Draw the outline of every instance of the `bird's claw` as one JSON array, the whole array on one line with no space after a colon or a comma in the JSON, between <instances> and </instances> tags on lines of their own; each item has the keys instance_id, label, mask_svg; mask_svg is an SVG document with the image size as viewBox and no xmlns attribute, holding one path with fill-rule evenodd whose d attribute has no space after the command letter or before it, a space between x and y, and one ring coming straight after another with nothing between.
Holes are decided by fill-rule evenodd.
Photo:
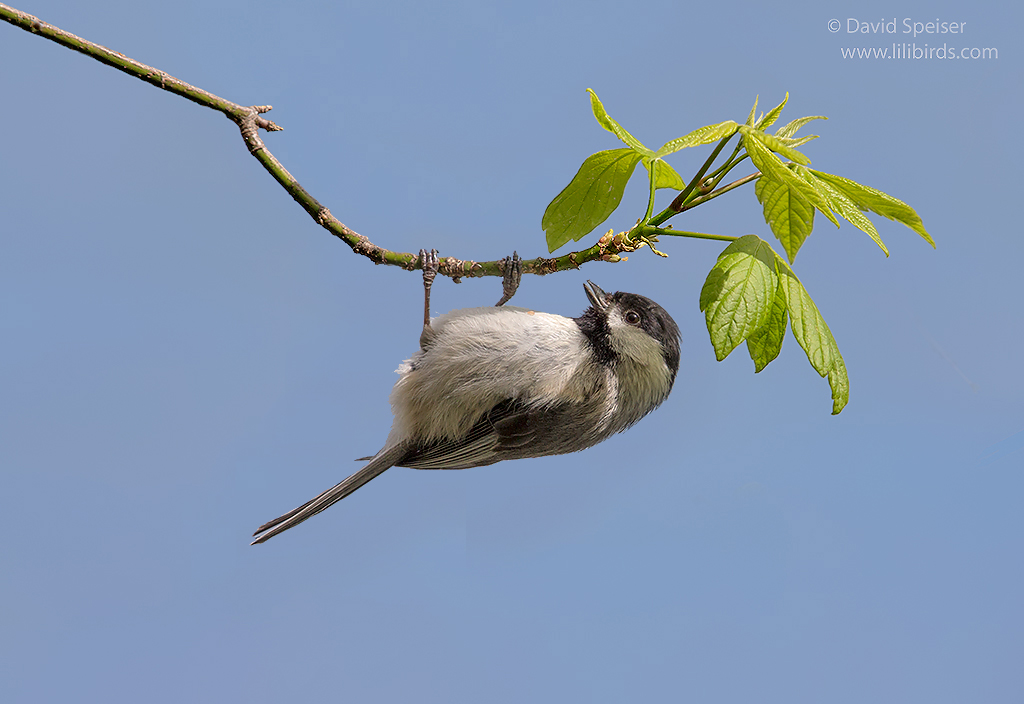
<instances>
[{"instance_id":1,"label":"bird's claw","mask_svg":"<svg viewBox=\"0 0 1024 704\"><path fill-rule=\"evenodd\" d=\"M425 288L429 289L433 282L439 269L439 262L436 249L427 250L422 248L419 252L419 258L423 274L423 279Z\"/></svg>"},{"instance_id":2,"label":"bird's claw","mask_svg":"<svg viewBox=\"0 0 1024 704\"><path fill-rule=\"evenodd\" d=\"M429 251L422 249L418 252L423 274L424 300L424 324L420 339L420 345L422 349L426 349L433 335L433 331L430 325L430 290L439 269L439 261L436 248Z\"/></svg>"},{"instance_id":3,"label":"bird's claw","mask_svg":"<svg viewBox=\"0 0 1024 704\"><path fill-rule=\"evenodd\" d=\"M512 256L503 259L503 296L495 306L501 306L508 302L515 294L520 284L522 272L522 260L515 251Z\"/></svg>"}]
</instances>

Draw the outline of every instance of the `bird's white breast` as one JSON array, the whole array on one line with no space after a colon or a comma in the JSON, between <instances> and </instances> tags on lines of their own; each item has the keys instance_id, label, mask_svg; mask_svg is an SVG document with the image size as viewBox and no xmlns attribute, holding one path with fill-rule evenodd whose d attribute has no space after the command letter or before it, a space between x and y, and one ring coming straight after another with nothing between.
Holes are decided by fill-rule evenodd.
<instances>
[{"instance_id":1,"label":"bird's white breast","mask_svg":"<svg viewBox=\"0 0 1024 704\"><path fill-rule=\"evenodd\" d=\"M436 318L430 323L433 333L425 350L421 350L399 367L400 378L390 396L395 419L389 442L406 438L430 439L442 437L458 437L484 413L502 400L515 399L537 406L592 399L595 393L608 394L615 389L609 371L597 363L587 349L587 341L574 320L556 315L506 306L463 309Z\"/></svg>"}]
</instances>

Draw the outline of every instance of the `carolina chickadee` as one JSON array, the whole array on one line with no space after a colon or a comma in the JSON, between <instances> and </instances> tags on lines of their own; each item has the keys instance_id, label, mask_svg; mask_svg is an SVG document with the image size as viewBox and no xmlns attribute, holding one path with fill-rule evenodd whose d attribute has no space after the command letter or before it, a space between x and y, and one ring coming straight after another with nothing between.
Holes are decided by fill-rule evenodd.
<instances>
[{"instance_id":1,"label":"carolina chickadee","mask_svg":"<svg viewBox=\"0 0 1024 704\"><path fill-rule=\"evenodd\" d=\"M429 289L436 266L436 254L424 256L425 320L420 350L398 368L400 378L389 396L395 420L383 448L359 471L305 504L257 529L254 544L263 542L321 512L393 466L421 469L459 469L488 465L504 460L570 453L590 447L633 425L663 402L670 393L680 362L680 331L665 309L644 296L621 292L607 294L589 280L583 287L592 305L577 319L513 307L483 307L458 310L429 320Z\"/></svg>"}]
</instances>

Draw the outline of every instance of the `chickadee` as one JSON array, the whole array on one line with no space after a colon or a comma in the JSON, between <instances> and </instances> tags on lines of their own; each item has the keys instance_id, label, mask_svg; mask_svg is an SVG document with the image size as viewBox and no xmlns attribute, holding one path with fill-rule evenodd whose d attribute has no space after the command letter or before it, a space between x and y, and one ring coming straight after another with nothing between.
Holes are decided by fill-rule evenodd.
<instances>
[{"instance_id":1,"label":"chickadee","mask_svg":"<svg viewBox=\"0 0 1024 704\"><path fill-rule=\"evenodd\" d=\"M390 397L395 422L382 449L359 471L307 503L259 527L252 544L261 543L319 513L395 465L420 469L459 469L489 465L504 460L570 453L588 448L630 427L661 404L670 393L680 362L680 331L672 318L660 305L641 295L620 292L608 294L590 281L583 287L592 305L577 319L513 307L485 307L457 310L430 320L429 291L437 265L436 253L420 252L424 262L425 318L420 350L398 367L399 378ZM499 305L511 296L506 275L506 293Z\"/></svg>"}]
</instances>

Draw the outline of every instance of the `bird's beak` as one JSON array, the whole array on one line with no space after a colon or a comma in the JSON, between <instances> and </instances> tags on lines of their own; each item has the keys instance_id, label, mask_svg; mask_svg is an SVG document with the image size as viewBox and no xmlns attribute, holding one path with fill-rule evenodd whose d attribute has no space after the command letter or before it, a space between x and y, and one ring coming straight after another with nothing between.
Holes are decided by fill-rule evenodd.
<instances>
[{"instance_id":1,"label":"bird's beak","mask_svg":"<svg viewBox=\"0 0 1024 704\"><path fill-rule=\"evenodd\" d=\"M591 281L589 280L583 285L587 296L593 305L600 310L607 309L608 303L609 295Z\"/></svg>"}]
</instances>

